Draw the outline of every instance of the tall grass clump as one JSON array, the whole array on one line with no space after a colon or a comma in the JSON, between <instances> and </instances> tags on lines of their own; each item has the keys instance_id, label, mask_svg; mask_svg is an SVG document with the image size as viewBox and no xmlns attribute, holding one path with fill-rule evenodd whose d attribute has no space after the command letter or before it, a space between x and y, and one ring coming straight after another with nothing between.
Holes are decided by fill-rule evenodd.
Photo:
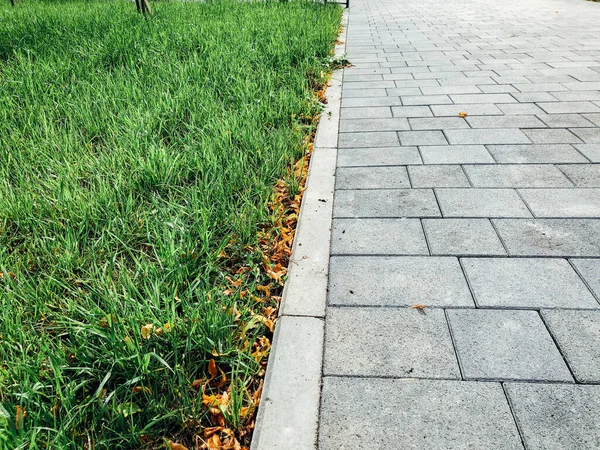
<instances>
[{"instance_id":1,"label":"tall grass clump","mask_svg":"<svg viewBox=\"0 0 600 450\"><path fill-rule=\"evenodd\" d=\"M270 316L277 305L273 291L281 283L264 250L266 231L276 222L270 202L276 181L289 175L289 168L303 152L319 108L312 91L326 76L330 51L338 33L340 10L337 6L302 2L160 2L153 4L153 17L143 18L129 1L26 2L0 5L0 449L106 449L163 448L168 439L196 448L232 438L247 446L269 343Z\"/></svg>"}]
</instances>

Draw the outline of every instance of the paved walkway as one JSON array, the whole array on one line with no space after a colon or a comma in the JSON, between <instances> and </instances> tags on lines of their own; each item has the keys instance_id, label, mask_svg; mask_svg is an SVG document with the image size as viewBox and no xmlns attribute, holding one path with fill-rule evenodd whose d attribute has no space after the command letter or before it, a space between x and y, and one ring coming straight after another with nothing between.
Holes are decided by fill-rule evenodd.
<instances>
[{"instance_id":1,"label":"paved walkway","mask_svg":"<svg viewBox=\"0 0 600 450\"><path fill-rule=\"evenodd\" d=\"M348 57L355 67L345 70L339 141L319 434L319 449L529 449L600 449L600 172L600 138L600 4L578 0L351 0L347 45Z\"/></svg>"}]
</instances>

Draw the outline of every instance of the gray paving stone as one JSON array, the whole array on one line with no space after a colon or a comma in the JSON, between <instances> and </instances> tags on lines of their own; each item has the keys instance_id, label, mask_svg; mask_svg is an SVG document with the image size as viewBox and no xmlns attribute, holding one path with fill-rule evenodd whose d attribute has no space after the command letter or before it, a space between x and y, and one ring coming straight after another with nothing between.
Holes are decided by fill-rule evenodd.
<instances>
[{"instance_id":1,"label":"gray paving stone","mask_svg":"<svg viewBox=\"0 0 600 450\"><path fill-rule=\"evenodd\" d=\"M368 89L360 90L354 89L352 90L343 90L343 94L344 98L368 97L388 97L387 89Z\"/></svg>"},{"instance_id":2,"label":"gray paving stone","mask_svg":"<svg viewBox=\"0 0 600 450\"><path fill-rule=\"evenodd\" d=\"M331 254L338 255L428 255L429 253L422 227L419 219L334 219L333 224L331 247Z\"/></svg>"},{"instance_id":3,"label":"gray paving stone","mask_svg":"<svg viewBox=\"0 0 600 450\"><path fill-rule=\"evenodd\" d=\"M530 93L522 92L518 92L510 94L518 101L524 103L533 102L537 103L540 102L544 102L548 103L553 102L558 102L558 100L550 94L545 92L528 92Z\"/></svg>"},{"instance_id":4,"label":"gray paving stone","mask_svg":"<svg viewBox=\"0 0 600 450\"><path fill-rule=\"evenodd\" d=\"M543 109L547 113L575 113L579 114L584 113L591 113L600 112L600 108L592 103L588 101L578 102L560 102L544 102L538 103L538 106Z\"/></svg>"},{"instance_id":5,"label":"gray paving stone","mask_svg":"<svg viewBox=\"0 0 600 450\"><path fill-rule=\"evenodd\" d=\"M342 375L387 377L460 379L460 373L443 309L432 309L424 313L415 309L379 308L340 308L330 307L327 313L324 364L324 375Z\"/></svg>"},{"instance_id":6,"label":"gray paving stone","mask_svg":"<svg viewBox=\"0 0 600 450\"><path fill-rule=\"evenodd\" d=\"M595 113L591 114L585 114L583 117L587 120L600 127L600 113Z\"/></svg>"},{"instance_id":7,"label":"gray paving stone","mask_svg":"<svg viewBox=\"0 0 600 450\"><path fill-rule=\"evenodd\" d=\"M531 164L520 164L510 165L465 165L464 169L474 187L499 187L512 188L535 187L569 187L573 185L558 168L552 165L542 164L535 165Z\"/></svg>"},{"instance_id":8,"label":"gray paving stone","mask_svg":"<svg viewBox=\"0 0 600 450\"><path fill-rule=\"evenodd\" d=\"M600 144L600 128L571 128L570 130L581 139L584 143L589 144Z\"/></svg>"},{"instance_id":9,"label":"gray paving stone","mask_svg":"<svg viewBox=\"0 0 600 450\"><path fill-rule=\"evenodd\" d=\"M447 314L459 362L464 379L469 380L527 380L573 382L572 377L562 357L537 312L533 311L498 310L448 310Z\"/></svg>"},{"instance_id":10,"label":"gray paving stone","mask_svg":"<svg viewBox=\"0 0 600 450\"><path fill-rule=\"evenodd\" d=\"M398 145L399 141L396 132L386 131L388 132L368 132L346 133L340 133L339 138L339 147L342 148L367 147L385 147Z\"/></svg>"},{"instance_id":11,"label":"gray paving stone","mask_svg":"<svg viewBox=\"0 0 600 450\"><path fill-rule=\"evenodd\" d=\"M384 81L380 79L376 81L348 81L344 79L343 87L345 90L358 89L369 89L376 88L374 89L387 88L391 88L395 87L394 81Z\"/></svg>"},{"instance_id":12,"label":"gray paving stone","mask_svg":"<svg viewBox=\"0 0 600 450\"><path fill-rule=\"evenodd\" d=\"M336 189L380 189L409 188L411 187L406 167L400 166L383 166L379 167L341 167L337 169L336 176Z\"/></svg>"},{"instance_id":13,"label":"gray paving stone","mask_svg":"<svg viewBox=\"0 0 600 450\"><path fill-rule=\"evenodd\" d=\"M577 187L600 187L600 164L572 164L570 165L561 165L557 166Z\"/></svg>"},{"instance_id":14,"label":"gray paving stone","mask_svg":"<svg viewBox=\"0 0 600 450\"><path fill-rule=\"evenodd\" d=\"M506 390L509 400L523 439L528 450L560 450L564 449L591 450L600 448L600 416L598 412L600 408L600 386L593 386L550 384L507 383Z\"/></svg>"},{"instance_id":15,"label":"gray paving stone","mask_svg":"<svg viewBox=\"0 0 600 450\"><path fill-rule=\"evenodd\" d=\"M516 308L534 309L547 308L596 308L600 306L568 262L563 259L539 258L464 258L462 263L476 302L479 307Z\"/></svg>"},{"instance_id":16,"label":"gray paving stone","mask_svg":"<svg viewBox=\"0 0 600 450\"><path fill-rule=\"evenodd\" d=\"M423 225L432 255L459 255L464 256L471 255L507 255L493 227L488 219L423 219Z\"/></svg>"},{"instance_id":17,"label":"gray paving stone","mask_svg":"<svg viewBox=\"0 0 600 450\"><path fill-rule=\"evenodd\" d=\"M351 132L387 131L392 131L407 130L411 129L407 120L403 118L381 118L377 119L344 119L340 121L340 133Z\"/></svg>"},{"instance_id":18,"label":"gray paving stone","mask_svg":"<svg viewBox=\"0 0 600 450\"><path fill-rule=\"evenodd\" d=\"M581 383L600 383L600 310L591 311L565 310L543 310L542 315L546 323L573 373L576 380Z\"/></svg>"},{"instance_id":19,"label":"gray paving stone","mask_svg":"<svg viewBox=\"0 0 600 450\"><path fill-rule=\"evenodd\" d=\"M508 104L501 104L497 105L502 112L507 115L519 115L526 114L524 115L537 114L544 114L544 111L534 104L530 103L510 103Z\"/></svg>"},{"instance_id":20,"label":"gray paving stone","mask_svg":"<svg viewBox=\"0 0 600 450\"><path fill-rule=\"evenodd\" d=\"M462 168L457 165L423 165L421 166L413 166L408 169L411 182L413 187L418 188L453 187L469 187L470 185Z\"/></svg>"},{"instance_id":21,"label":"gray paving stone","mask_svg":"<svg viewBox=\"0 0 600 450\"><path fill-rule=\"evenodd\" d=\"M413 118L409 119L410 126L414 130L436 130L456 128L470 128L468 123L464 119L457 116L458 117L446 117L424 118Z\"/></svg>"},{"instance_id":22,"label":"gray paving stone","mask_svg":"<svg viewBox=\"0 0 600 450\"><path fill-rule=\"evenodd\" d=\"M494 224L510 255L517 256L542 256L583 257L590 256L594 257L600 254L600 220L594 219L492 219Z\"/></svg>"},{"instance_id":23,"label":"gray paving stone","mask_svg":"<svg viewBox=\"0 0 600 450\"><path fill-rule=\"evenodd\" d=\"M533 115L510 115L506 116L477 116L467 117L466 120L472 128L521 128L544 127L546 125Z\"/></svg>"},{"instance_id":24,"label":"gray paving stone","mask_svg":"<svg viewBox=\"0 0 600 450\"><path fill-rule=\"evenodd\" d=\"M433 114L428 106L395 106L391 108L394 117L402 118L423 117L429 117L433 116Z\"/></svg>"},{"instance_id":25,"label":"gray paving stone","mask_svg":"<svg viewBox=\"0 0 600 450\"><path fill-rule=\"evenodd\" d=\"M416 96L401 96L402 104L407 106L420 105L450 104L452 103L449 97L445 95L420 95Z\"/></svg>"},{"instance_id":26,"label":"gray paving stone","mask_svg":"<svg viewBox=\"0 0 600 450\"><path fill-rule=\"evenodd\" d=\"M500 384L437 380L377 379L324 377L319 443L319 450L362 449L376 450L393 449L425 449L429 450L474 449L517 450L522 448L519 436Z\"/></svg>"},{"instance_id":27,"label":"gray paving stone","mask_svg":"<svg viewBox=\"0 0 600 450\"><path fill-rule=\"evenodd\" d=\"M594 292L597 298L600 299L600 259L573 259L571 262L592 291Z\"/></svg>"},{"instance_id":28,"label":"gray paving stone","mask_svg":"<svg viewBox=\"0 0 600 450\"><path fill-rule=\"evenodd\" d=\"M470 116L485 115L502 115L502 111L494 104L456 104L452 105L432 105L431 110L435 116L458 116L462 112L466 113Z\"/></svg>"},{"instance_id":29,"label":"gray paving stone","mask_svg":"<svg viewBox=\"0 0 600 450\"><path fill-rule=\"evenodd\" d=\"M424 95L437 95L460 94L472 94L481 93L481 90L477 86L473 85L467 85L463 86L436 86L422 87L422 91Z\"/></svg>"},{"instance_id":30,"label":"gray paving stone","mask_svg":"<svg viewBox=\"0 0 600 450\"><path fill-rule=\"evenodd\" d=\"M449 257L413 256L399 257L335 256L331 258L330 273L329 304L344 306L409 306L417 304L433 306L473 307L473 301L457 259Z\"/></svg>"},{"instance_id":31,"label":"gray paving stone","mask_svg":"<svg viewBox=\"0 0 600 450\"><path fill-rule=\"evenodd\" d=\"M554 128L581 127L594 126L591 122L579 114L538 114L538 118L540 119L547 125Z\"/></svg>"},{"instance_id":32,"label":"gray paving stone","mask_svg":"<svg viewBox=\"0 0 600 450\"><path fill-rule=\"evenodd\" d=\"M486 148L498 163L570 163L589 162L586 158L572 146L567 144L557 144L553 145L543 144L535 144L531 145L488 145ZM577 149L581 145L577 143Z\"/></svg>"},{"instance_id":33,"label":"gray paving stone","mask_svg":"<svg viewBox=\"0 0 600 450\"><path fill-rule=\"evenodd\" d=\"M436 194L442 213L443 217L531 217L531 214L515 190L511 189L492 189L472 188L468 189L454 188L441 188L436 190Z\"/></svg>"},{"instance_id":34,"label":"gray paving stone","mask_svg":"<svg viewBox=\"0 0 600 450\"><path fill-rule=\"evenodd\" d=\"M450 129L444 131L447 138L450 144L517 144L530 143L530 141L522 131L516 128L505 128L501 129L476 129L464 130Z\"/></svg>"},{"instance_id":35,"label":"gray paving stone","mask_svg":"<svg viewBox=\"0 0 600 450\"><path fill-rule=\"evenodd\" d=\"M441 216L433 191L429 189L397 189L391 190L381 189L379 190L344 190L336 191L334 203L334 217L342 218L377 217L381 218L386 217L390 218L401 217L434 217Z\"/></svg>"},{"instance_id":36,"label":"gray paving stone","mask_svg":"<svg viewBox=\"0 0 600 450\"><path fill-rule=\"evenodd\" d=\"M424 164L452 164L475 163L492 163L495 161L483 145L446 145L444 146L421 146L419 148Z\"/></svg>"},{"instance_id":37,"label":"gray paving stone","mask_svg":"<svg viewBox=\"0 0 600 450\"><path fill-rule=\"evenodd\" d=\"M540 144L558 144L581 143L581 140L567 129L524 129L523 132L533 143Z\"/></svg>"},{"instance_id":38,"label":"gray paving stone","mask_svg":"<svg viewBox=\"0 0 600 450\"><path fill-rule=\"evenodd\" d=\"M588 217L600 217L600 188L572 188L556 189L523 189L519 190L520 194L527 203L535 216L540 218L563 217L567 218Z\"/></svg>"},{"instance_id":39,"label":"gray paving stone","mask_svg":"<svg viewBox=\"0 0 600 450\"><path fill-rule=\"evenodd\" d=\"M346 98L342 98L342 108L353 108L376 107L386 107L397 106L402 104L400 97L394 97L389 96L385 97L362 97Z\"/></svg>"},{"instance_id":40,"label":"gray paving stone","mask_svg":"<svg viewBox=\"0 0 600 450\"><path fill-rule=\"evenodd\" d=\"M507 103L511 103L516 102L515 98L508 94L458 94L456 95L450 95L450 97L454 103L459 104L484 104Z\"/></svg>"},{"instance_id":41,"label":"gray paving stone","mask_svg":"<svg viewBox=\"0 0 600 450\"><path fill-rule=\"evenodd\" d=\"M390 107L366 107L364 108L341 108L341 119L357 119L380 118L392 118L392 112Z\"/></svg>"},{"instance_id":42,"label":"gray paving stone","mask_svg":"<svg viewBox=\"0 0 600 450\"><path fill-rule=\"evenodd\" d=\"M352 148L338 149L338 158L337 162L338 166L350 167L351 166L372 166L395 165L421 164L422 161L417 147L401 147L364 148Z\"/></svg>"},{"instance_id":43,"label":"gray paving stone","mask_svg":"<svg viewBox=\"0 0 600 450\"><path fill-rule=\"evenodd\" d=\"M422 145L443 145L447 144L446 139L441 131L399 131L398 134L400 141L401 145L405 146Z\"/></svg>"},{"instance_id":44,"label":"gray paving stone","mask_svg":"<svg viewBox=\"0 0 600 450\"><path fill-rule=\"evenodd\" d=\"M600 162L600 144L576 144L574 147L592 162Z\"/></svg>"}]
</instances>

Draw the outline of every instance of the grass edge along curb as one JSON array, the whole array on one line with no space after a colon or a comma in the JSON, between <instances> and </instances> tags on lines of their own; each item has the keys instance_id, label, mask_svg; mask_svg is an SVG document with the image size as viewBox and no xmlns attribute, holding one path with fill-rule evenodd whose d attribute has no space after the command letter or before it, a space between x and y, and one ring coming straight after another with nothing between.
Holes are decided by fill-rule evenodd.
<instances>
[{"instance_id":1,"label":"grass edge along curb","mask_svg":"<svg viewBox=\"0 0 600 450\"><path fill-rule=\"evenodd\" d=\"M16 448L28 441L29 448L165 448L165 438L189 447L241 445L248 442L265 360L285 268L271 256L292 243L287 229L283 240L272 233L283 207L270 195L274 180L284 175L291 203L299 191L297 166L285 175L301 148L307 149L318 108L311 91L326 77L328 53L337 34L339 8L297 4L156 4L154 17L144 22L125 3L90 3L53 6L62 12L54 15L41 4L18 4L14 12L0 11L0 23L10 14L19 18L0 30L0 83L13 89L0 98L0 114L11 133L0 132L0 153L2 176L0 207L0 321L0 447ZM83 37L75 39L65 21L76 17ZM197 210L200 195L206 195L207 208ZM219 65L196 68L212 57ZM188 38L199 32L203 39L194 44ZM230 160L227 148L243 151ZM35 112L26 108L28 102L37 105ZM237 188L224 198L227 187Z\"/></svg>"}]
</instances>

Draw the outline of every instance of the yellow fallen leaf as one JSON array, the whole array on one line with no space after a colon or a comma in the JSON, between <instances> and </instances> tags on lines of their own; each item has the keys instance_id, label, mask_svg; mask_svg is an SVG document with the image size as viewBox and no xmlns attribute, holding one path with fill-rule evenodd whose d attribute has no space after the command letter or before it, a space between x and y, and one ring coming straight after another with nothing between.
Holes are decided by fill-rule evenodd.
<instances>
[{"instance_id":1,"label":"yellow fallen leaf","mask_svg":"<svg viewBox=\"0 0 600 450\"><path fill-rule=\"evenodd\" d=\"M152 332L154 328L154 325L150 324L148 324L141 327L141 334L144 339L149 339L151 336Z\"/></svg>"},{"instance_id":2,"label":"yellow fallen leaf","mask_svg":"<svg viewBox=\"0 0 600 450\"><path fill-rule=\"evenodd\" d=\"M188 450L188 448L178 443L174 443L174 442L169 440L168 443L170 450Z\"/></svg>"},{"instance_id":3,"label":"yellow fallen leaf","mask_svg":"<svg viewBox=\"0 0 600 450\"><path fill-rule=\"evenodd\" d=\"M469 115L465 112L459 112L459 117L463 118L468 116Z\"/></svg>"}]
</instances>

